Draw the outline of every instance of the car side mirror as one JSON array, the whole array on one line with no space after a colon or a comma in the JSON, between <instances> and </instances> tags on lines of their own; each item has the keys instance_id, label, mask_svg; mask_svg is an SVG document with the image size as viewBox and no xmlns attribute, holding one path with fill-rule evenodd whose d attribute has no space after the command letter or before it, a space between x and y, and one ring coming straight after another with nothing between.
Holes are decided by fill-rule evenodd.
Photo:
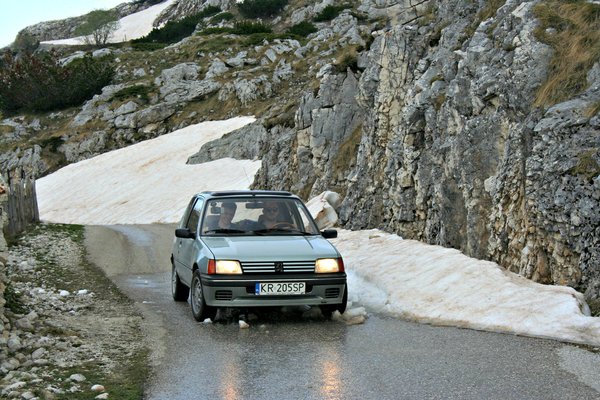
<instances>
[{"instance_id":1,"label":"car side mirror","mask_svg":"<svg viewBox=\"0 0 600 400\"><path fill-rule=\"evenodd\" d=\"M337 230L333 229L327 229L323 231L322 230L321 234L324 238L329 239L337 238L338 234L337 235Z\"/></svg>"},{"instance_id":2,"label":"car side mirror","mask_svg":"<svg viewBox=\"0 0 600 400\"><path fill-rule=\"evenodd\" d=\"M190 229L188 228L179 228L175 230L175 236L179 238L190 239L196 238L195 237L195 232L190 231Z\"/></svg>"}]
</instances>

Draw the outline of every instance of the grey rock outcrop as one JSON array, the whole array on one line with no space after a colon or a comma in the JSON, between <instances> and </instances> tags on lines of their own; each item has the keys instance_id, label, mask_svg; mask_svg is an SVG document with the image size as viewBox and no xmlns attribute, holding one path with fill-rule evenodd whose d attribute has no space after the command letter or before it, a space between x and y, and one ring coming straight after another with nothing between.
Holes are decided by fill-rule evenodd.
<instances>
[{"instance_id":1,"label":"grey rock outcrop","mask_svg":"<svg viewBox=\"0 0 600 400\"><path fill-rule=\"evenodd\" d=\"M188 158L187 164L198 164L215 160L222 158L229 157L237 159L256 159L260 153L259 143L265 138L267 132L261 122L257 121L227 134L217 140L209 142L203 145L199 152Z\"/></svg>"},{"instance_id":2,"label":"grey rock outcrop","mask_svg":"<svg viewBox=\"0 0 600 400\"><path fill-rule=\"evenodd\" d=\"M21 171L27 176L40 176L47 172L49 168L48 165L42 156L42 148L37 144L32 147L24 149L18 148L10 152L0 153L0 167L2 167L2 171L17 171L20 175Z\"/></svg>"},{"instance_id":3,"label":"grey rock outcrop","mask_svg":"<svg viewBox=\"0 0 600 400\"><path fill-rule=\"evenodd\" d=\"M271 187L275 189L290 189L306 198L314 196L328 189L332 189L345 194L347 170L353 166L356 139L360 136L364 113L355 100L355 94L358 89L358 82L353 73L334 75L327 75L322 79L320 90L316 96L311 93L304 95L295 117L295 130L276 126L261 144L263 167L255 178L254 187Z\"/></svg>"},{"instance_id":4,"label":"grey rock outcrop","mask_svg":"<svg viewBox=\"0 0 600 400\"><path fill-rule=\"evenodd\" d=\"M536 40L534 32L537 23L531 10L535 3L510 1L498 9L493 17L479 24L470 38L461 35L480 9L458 1L438 3L437 24L419 26L417 17L427 12L425 3L415 6L407 2L363 5L363 11L375 16L383 8L393 23L376 35L369 51L359 56L360 71L339 73L327 66L321 69L322 80L318 95L307 94L300 103L294 129L275 128L268 132L265 143L281 140L286 146L266 145L262 148L263 168L258 172L254 187L292 190L308 198L330 188L345 196L339 214L342 225L355 229L377 227L408 237L459 249L472 256L496 261L507 268L540 282L571 285L591 297L600 297L600 216L596 210L600 209L600 131L597 116L587 116L582 112L600 101L600 79L595 71L588 73L589 89L575 98L544 111L532 106L537 90L546 77L552 49ZM312 40L327 40L327 31L323 30ZM435 26L445 20L442 31Z\"/></svg>"},{"instance_id":5,"label":"grey rock outcrop","mask_svg":"<svg viewBox=\"0 0 600 400\"><path fill-rule=\"evenodd\" d=\"M201 68L195 63L184 63L162 71L159 77L156 78L154 83L160 87L160 96L164 101L174 103L188 101L199 98L218 91L223 86L219 83L210 79L198 80L198 76Z\"/></svg>"},{"instance_id":6,"label":"grey rock outcrop","mask_svg":"<svg viewBox=\"0 0 600 400\"><path fill-rule=\"evenodd\" d=\"M102 153L106 150L108 138L108 135L106 131L97 131L92 133L83 140L81 141L75 141L62 144L59 149L65 156L67 162L72 163L87 159Z\"/></svg>"}]
</instances>

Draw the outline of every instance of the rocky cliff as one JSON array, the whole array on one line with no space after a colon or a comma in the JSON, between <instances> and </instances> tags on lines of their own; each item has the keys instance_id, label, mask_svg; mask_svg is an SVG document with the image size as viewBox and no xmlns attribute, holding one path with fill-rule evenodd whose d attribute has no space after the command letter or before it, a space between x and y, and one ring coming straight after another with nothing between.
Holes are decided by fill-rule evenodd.
<instances>
[{"instance_id":1,"label":"rocky cliff","mask_svg":"<svg viewBox=\"0 0 600 400\"><path fill-rule=\"evenodd\" d=\"M463 2L455 0L412 2L400 0L374 1L364 0L339 13L333 20L316 23L317 31L303 40L268 38L258 42L246 41L234 35L193 36L167 48L142 55L125 47L113 51L120 61L115 83L80 108L43 117L3 120L5 142L38 135L57 125L51 136L30 146L20 146L1 158L2 167L34 165L38 175L50 172L56 164L72 162L203 120L253 113L261 119L255 124L204 147L188 162L202 162L226 156L263 159L253 187L291 190L307 198L332 189L343 196L338 212L343 226L355 229L376 227L430 243L457 248L472 256L492 260L513 271L540 282L574 286L591 298L600 298L600 88L599 49L591 63L578 62L584 77L575 90L557 85L563 96L545 101L539 91L557 76L556 55L562 28L545 27L539 1L510 1ZM333 2L328 1L291 3L282 14L267 21L277 30L311 20ZM229 1L180 1L162 17L175 19L211 4L236 12ZM581 1L549 6L578 8L592 27L600 6ZM142 95L126 98L116 96L131 88ZM596 49L600 38L581 40ZM198 31L212 25L199 24Z\"/></svg>"},{"instance_id":2,"label":"rocky cliff","mask_svg":"<svg viewBox=\"0 0 600 400\"><path fill-rule=\"evenodd\" d=\"M376 227L430 243L457 248L472 256L494 260L513 271L540 282L575 286L591 297L600 296L600 152L600 119L597 113L588 113L600 100L600 67L597 61L587 76L587 88L572 98L547 108L533 105L538 89L548 78L553 49L537 40L534 31L539 24L532 10L536 2L510 1L499 6L487 19L478 21L483 10L475 4L455 1L425 2L416 7L407 3L386 4L385 11L392 15L389 26L378 33L357 70L323 76L318 94L307 93L297 111L294 129L285 136L288 150L284 157L278 150L263 146L263 166L255 187L290 188L309 197L331 187L345 194L339 215L345 228ZM464 34L471 27L475 28L470 36ZM382 10L374 5L367 11ZM271 135L282 137L276 129Z\"/></svg>"}]
</instances>

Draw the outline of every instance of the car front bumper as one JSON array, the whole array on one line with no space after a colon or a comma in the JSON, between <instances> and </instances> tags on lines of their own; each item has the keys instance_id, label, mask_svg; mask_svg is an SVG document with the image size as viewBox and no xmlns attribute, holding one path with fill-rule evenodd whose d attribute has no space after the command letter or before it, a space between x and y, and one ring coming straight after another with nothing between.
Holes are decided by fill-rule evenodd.
<instances>
[{"instance_id":1,"label":"car front bumper","mask_svg":"<svg viewBox=\"0 0 600 400\"><path fill-rule=\"evenodd\" d=\"M246 307L315 305L342 304L347 279L345 273L317 275L313 274L292 274L276 275L272 274L227 276L219 276L202 274L201 278L202 282L204 297L207 305L218 307ZM255 283L268 283L270 282L304 282L306 286L306 294L290 295L255 295Z\"/></svg>"}]
</instances>

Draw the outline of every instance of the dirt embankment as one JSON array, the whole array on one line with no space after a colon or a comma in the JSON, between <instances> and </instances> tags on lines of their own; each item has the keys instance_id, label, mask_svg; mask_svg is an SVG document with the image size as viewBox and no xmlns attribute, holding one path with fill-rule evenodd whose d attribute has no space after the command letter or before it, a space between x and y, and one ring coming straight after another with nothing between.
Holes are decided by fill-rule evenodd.
<instances>
[{"instance_id":1,"label":"dirt embankment","mask_svg":"<svg viewBox=\"0 0 600 400\"><path fill-rule=\"evenodd\" d=\"M88 261L84 244L84 226L41 224L22 236L10 248L6 268L8 284L5 296L7 301L0 331L3 344L0 348L0 398L76 399L105 398L140 399L148 370L148 351L142 328L142 313L107 277L103 272Z\"/></svg>"}]
</instances>

